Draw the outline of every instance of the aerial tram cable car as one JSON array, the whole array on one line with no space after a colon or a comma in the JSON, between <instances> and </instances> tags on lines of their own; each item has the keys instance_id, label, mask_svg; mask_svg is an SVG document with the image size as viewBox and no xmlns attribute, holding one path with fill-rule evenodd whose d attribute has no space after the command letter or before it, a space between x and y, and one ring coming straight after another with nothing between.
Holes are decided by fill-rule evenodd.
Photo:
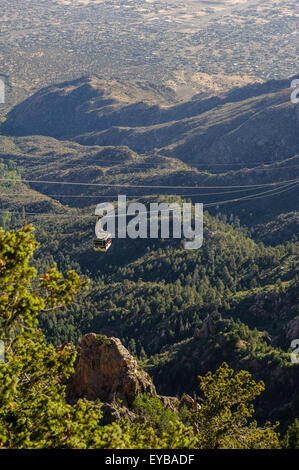
<instances>
[{"instance_id":1,"label":"aerial tram cable car","mask_svg":"<svg viewBox=\"0 0 299 470\"><path fill-rule=\"evenodd\" d=\"M107 252L110 247L111 247L112 241L112 234L107 231L103 230L101 222L102 217L104 216L97 215L97 219L95 228L95 232L96 238L94 238L93 243L93 247L95 251L106 252Z\"/></svg>"}]
</instances>

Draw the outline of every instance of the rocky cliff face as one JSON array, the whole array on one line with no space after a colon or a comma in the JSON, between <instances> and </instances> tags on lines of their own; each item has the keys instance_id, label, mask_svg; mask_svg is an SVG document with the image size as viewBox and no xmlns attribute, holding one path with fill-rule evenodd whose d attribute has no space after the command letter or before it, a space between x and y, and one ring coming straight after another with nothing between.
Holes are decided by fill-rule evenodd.
<instances>
[{"instance_id":1,"label":"rocky cliff face","mask_svg":"<svg viewBox=\"0 0 299 470\"><path fill-rule=\"evenodd\" d=\"M291 341L295 339L299 338L299 317L296 317L296 318L292 320L286 325L285 330L286 341Z\"/></svg>"},{"instance_id":2,"label":"rocky cliff face","mask_svg":"<svg viewBox=\"0 0 299 470\"><path fill-rule=\"evenodd\" d=\"M75 365L75 372L68 385L68 391L69 399L73 401L81 397L91 400L99 399L104 402L111 403L121 399L123 405L130 408L137 396L144 393L152 395L156 395L156 390L148 374L139 366L134 358L122 344L119 339L114 337L108 338L102 335L97 335L94 333L89 333L82 338L78 354Z\"/></svg>"}]
</instances>

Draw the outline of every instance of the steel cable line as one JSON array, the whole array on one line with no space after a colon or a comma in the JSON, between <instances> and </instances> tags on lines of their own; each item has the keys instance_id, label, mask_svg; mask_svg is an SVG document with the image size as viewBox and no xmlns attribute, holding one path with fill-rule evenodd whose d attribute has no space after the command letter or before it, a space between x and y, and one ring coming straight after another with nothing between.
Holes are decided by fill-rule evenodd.
<instances>
[{"instance_id":1,"label":"steel cable line","mask_svg":"<svg viewBox=\"0 0 299 470\"><path fill-rule=\"evenodd\" d=\"M86 195L68 195L66 194L62 195L54 194L50 194L50 195L38 192L38 194L51 198L82 198L110 198L117 197L119 194L105 195L98 194ZM257 188L248 188L246 189L232 190L221 192L198 193L188 194L179 194L178 196L182 197L201 196L221 195L235 193L245 192L252 191ZM3 196L8 197L22 196L23 197L33 197L35 194L21 193L17 193L15 194L3 194ZM132 198L149 197L154 195L152 194L146 194L141 196L140 195L128 195L127 198ZM164 194L162 195L169 196L176 196L176 194Z\"/></svg>"},{"instance_id":2,"label":"steel cable line","mask_svg":"<svg viewBox=\"0 0 299 470\"><path fill-rule=\"evenodd\" d=\"M107 187L140 188L152 189L150 188L158 189L215 189L238 188L247 188L254 187L258 188L260 187L282 185L280 184L296 182L299 180L297 179L288 180L277 182L256 184L252 185L233 185L211 186L194 186L166 185L137 185L122 183L98 183L76 182L71 182L67 181L61 182L57 181L37 180L18 180L10 178L0 178L0 181L5 182L25 183L38 184L44 184L77 185L84 186Z\"/></svg>"},{"instance_id":3,"label":"steel cable line","mask_svg":"<svg viewBox=\"0 0 299 470\"><path fill-rule=\"evenodd\" d=\"M245 196L241 198L222 201L221 202L222 205L225 204L232 202L238 202L238 201L254 199L272 196L274 196L283 192L291 189L297 185L297 183L292 183L284 185L283 184L282 188L277 188L262 192L263 193L257 193L254 195ZM214 202L216 203L204 204L203 203L204 208L209 207L220 205L220 202ZM109 212L106 216L105 214L105 219L110 218L115 216L115 214L109 216ZM164 211L160 211L161 213L164 212L169 212L169 208ZM147 212L142 213L141 211L137 216L143 214L147 214Z\"/></svg>"},{"instance_id":4,"label":"steel cable line","mask_svg":"<svg viewBox=\"0 0 299 470\"><path fill-rule=\"evenodd\" d=\"M296 183L292 183L284 185L280 188L277 188L262 192L263 193L257 193L253 195L245 196L241 198L227 200L223 201L219 201L214 203L204 204L204 207L210 207L227 204L233 202L238 202L244 200L258 199L271 196L275 196L286 191L288 191L297 186L298 180ZM52 217L73 218L93 218L95 215L84 215L72 214L46 213L30 212L25 214L25 216L42 216L49 217L54 216ZM21 215L20 212L15 211L13 212L9 211L9 209L1 209L0 213L4 213L8 211L11 214ZM116 214L109 216L109 214L104 217L107 218L114 217ZM168 212L169 209L165 210L159 212ZM141 216L142 213L136 214ZM146 212L143 214L148 214Z\"/></svg>"},{"instance_id":5,"label":"steel cable line","mask_svg":"<svg viewBox=\"0 0 299 470\"><path fill-rule=\"evenodd\" d=\"M279 188L272 189L264 192L246 196L240 198L228 200L205 204L205 207L210 207L214 206L221 205L232 202L237 202L247 200L256 199L270 196L274 196L281 193L289 190L297 186L298 182L298 181L295 183L291 183L284 185Z\"/></svg>"}]
</instances>

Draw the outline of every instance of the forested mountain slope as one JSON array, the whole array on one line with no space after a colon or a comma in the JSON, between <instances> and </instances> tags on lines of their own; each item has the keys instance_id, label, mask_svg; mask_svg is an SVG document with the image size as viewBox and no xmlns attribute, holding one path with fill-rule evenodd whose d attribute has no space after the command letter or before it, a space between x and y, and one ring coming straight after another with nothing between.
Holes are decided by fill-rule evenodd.
<instances>
[{"instance_id":1,"label":"forested mountain slope","mask_svg":"<svg viewBox=\"0 0 299 470\"><path fill-rule=\"evenodd\" d=\"M0 140L0 223L6 228L18 228L25 222L33 222L40 245L33 262L41 274L56 261L63 273L72 268L91 280L89 291L76 300L67 312L63 309L40 315L39 319L48 341L57 345L67 341L77 342L82 335L92 332L118 337L142 363L153 377L158 391L172 395L196 391L197 375L214 370L225 360L237 369L249 369L256 379L264 378L268 391L258 404L258 416L261 421L280 419L284 428L292 419L298 406L296 395L299 368L290 361L290 345L298 330L298 181L299 171L298 107L290 101L290 80L274 81L233 90L220 96L197 97L182 104L170 89L155 87L147 82L106 82L97 76L56 85L41 90L11 111L2 125ZM94 253L92 246L95 220L94 209L98 202L107 201L116 203L118 194L126 194L129 199L149 205L153 201L204 202L204 242L200 250L184 250L183 241L167 239L114 239L110 250L104 255Z\"/></svg>"}]
</instances>

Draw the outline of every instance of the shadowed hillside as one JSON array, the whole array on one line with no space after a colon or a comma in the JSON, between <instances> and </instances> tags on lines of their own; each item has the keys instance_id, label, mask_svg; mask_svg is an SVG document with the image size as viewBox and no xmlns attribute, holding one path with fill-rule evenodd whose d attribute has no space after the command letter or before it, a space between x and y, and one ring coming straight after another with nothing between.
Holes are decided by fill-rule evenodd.
<instances>
[{"instance_id":1,"label":"shadowed hillside","mask_svg":"<svg viewBox=\"0 0 299 470\"><path fill-rule=\"evenodd\" d=\"M152 85L146 82L131 82L125 83L114 80L107 82L95 76L64 83L43 89L17 106L7 115L7 119L2 127L4 132L16 135L44 135L64 139L74 139L82 144L106 146L125 145L140 153L158 151L162 154L175 157L188 162L199 163L243 163L275 161L290 157L299 152L298 133L298 112L290 100L290 80L271 81L267 83L247 86L219 96L193 100L180 104L173 104L175 97L173 92L169 89Z\"/></svg>"}]
</instances>

